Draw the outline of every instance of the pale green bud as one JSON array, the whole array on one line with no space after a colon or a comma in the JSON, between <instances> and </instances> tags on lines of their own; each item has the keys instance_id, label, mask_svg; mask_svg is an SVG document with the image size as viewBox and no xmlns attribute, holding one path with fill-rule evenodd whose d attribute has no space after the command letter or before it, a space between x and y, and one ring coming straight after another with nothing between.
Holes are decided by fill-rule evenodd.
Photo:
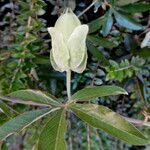
<instances>
[{"instance_id":1,"label":"pale green bud","mask_svg":"<svg viewBox=\"0 0 150 150\"><path fill-rule=\"evenodd\" d=\"M48 28L48 32L50 33L52 41L52 49L50 55L50 57L51 63L54 69L61 72L65 71L70 70L80 73L81 73L85 70L87 61L87 56L86 39L88 32L89 29L87 25L81 25L80 21L76 15L70 10L67 10L65 13L60 16L56 22L54 27L52 27Z\"/></svg>"}]
</instances>

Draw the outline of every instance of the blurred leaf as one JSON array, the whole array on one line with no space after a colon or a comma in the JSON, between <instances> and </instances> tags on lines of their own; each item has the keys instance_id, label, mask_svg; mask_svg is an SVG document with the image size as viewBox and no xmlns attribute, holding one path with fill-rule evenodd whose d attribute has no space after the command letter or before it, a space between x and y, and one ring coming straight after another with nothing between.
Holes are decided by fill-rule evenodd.
<instances>
[{"instance_id":1,"label":"blurred leaf","mask_svg":"<svg viewBox=\"0 0 150 150\"><path fill-rule=\"evenodd\" d=\"M115 45L117 44L112 43L114 42L109 41L105 38L100 37L93 35L89 35L91 36L88 36L87 40L88 40L94 44L96 46L102 46L106 48L111 49L117 46Z\"/></svg>"},{"instance_id":2,"label":"blurred leaf","mask_svg":"<svg viewBox=\"0 0 150 150\"><path fill-rule=\"evenodd\" d=\"M145 47L149 47L150 49L150 31L146 33L145 37L142 42L141 44L141 48Z\"/></svg>"},{"instance_id":3,"label":"blurred leaf","mask_svg":"<svg viewBox=\"0 0 150 150\"><path fill-rule=\"evenodd\" d=\"M10 52L7 52L7 50L3 50L3 52L1 49L0 56L0 61L2 61L8 59L10 56Z\"/></svg>"},{"instance_id":4,"label":"blurred leaf","mask_svg":"<svg viewBox=\"0 0 150 150\"><path fill-rule=\"evenodd\" d=\"M114 112L108 108L100 105L90 104L72 104L70 107L73 112L82 120L86 122L90 125L97 128L101 129L114 136L130 144L137 145L143 145L148 143L148 141L141 132L137 129L131 124L124 119L118 114Z\"/></svg>"},{"instance_id":5,"label":"blurred leaf","mask_svg":"<svg viewBox=\"0 0 150 150\"><path fill-rule=\"evenodd\" d=\"M15 111L10 107L6 104L0 100L0 110L1 108L5 115L6 115L10 118L14 117L15 115Z\"/></svg>"},{"instance_id":6,"label":"blurred leaf","mask_svg":"<svg viewBox=\"0 0 150 150\"><path fill-rule=\"evenodd\" d=\"M110 66L105 67L106 71L108 72L106 77L106 81L113 79L115 80L119 80L120 82L124 80L125 78L130 77L136 72L137 72L142 68L145 63L145 60L141 58L140 59L138 55L137 57L132 57L131 61L129 63L129 60L125 59L120 61L122 62L118 63L112 60L108 61L110 62Z\"/></svg>"},{"instance_id":7,"label":"blurred leaf","mask_svg":"<svg viewBox=\"0 0 150 150\"><path fill-rule=\"evenodd\" d=\"M65 117L65 111L66 110L62 109L58 111L53 115L51 116L48 122L43 129L40 136L38 144L38 149L41 150L66 150L65 136L66 128L67 123Z\"/></svg>"},{"instance_id":8,"label":"blurred leaf","mask_svg":"<svg viewBox=\"0 0 150 150\"><path fill-rule=\"evenodd\" d=\"M92 33L98 30L102 27L104 20L104 18L102 17L99 18L94 20L89 23L88 22L89 29L89 33Z\"/></svg>"},{"instance_id":9,"label":"blurred leaf","mask_svg":"<svg viewBox=\"0 0 150 150\"><path fill-rule=\"evenodd\" d=\"M42 110L37 110L26 112L12 119L1 126L0 127L0 140L5 140L3 139L11 135L20 131L21 130L22 130L28 126L44 116L51 110L49 109L40 109Z\"/></svg>"},{"instance_id":10,"label":"blurred leaf","mask_svg":"<svg viewBox=\"0 0 150 150\"><path fill-rule=\"evenodd\" d=\"M138 2L140 0L119 0L115 3L120 6L126 5L132 3Z\"/></svg>"},{"instance_id":11,"label":"blurred leaf","mask_svg":"<svg viewBox=\"0 0 150 150\"><path fill-rule=\"evenodd\" d=\"M144 58L149 58L150 56L150 48L144 47L146 48L138 49L139 50L136 49L132 51L133 55L137 55Z\"/></svg>"},{"instance_id":12,"label":"blurred leaf","mask_svg":"<svg viewBox=\"0 0 150 150\"><path fill-rule=\"evenodd\" d=\"M37 56L34 58L34 62L37 64L42 64L46 65L46 64L50 65L50 57L46 56Z\"/></svg>"},{"instance_id":13,"label":"blurred leaf","mask_svg":"<svg viewBox=\"0 0 150 150\"><path fill-rule=\"evenodd\" d=\"M71 99L77 101L83 101L92 100L98 97L106 96L115 95L123 94L127 94L127 93L123 88L116 86L102 85L104 86L91 87L85 88L81 90L80 90L73 95Z\"/></svg>"},{"instance_id":14,"label":"blurred leaf","mask_svg":"<svg viewBox=\"0 0 150 150\"><path fill-rule=\"evenodd\" d=\"M133 4L129 4L122 7L121 8L122 10L128 13L134 13L141 12L150 11L150 3L137 3Z\"/></svg>"},{"instance_id":15,"label":"blurred leaf","mask_svg":"<svg viewBox=\"0 0 150 150\"><path fill-rule=\"evenodd\" d=\"M103 36L107 36L109 33L111 29L113 24L112 11L110 8L105 15L104 17L104 21L102 29L102 32Z\"/></svg>"},{"instance_id":16,"label":"blurred leaf","mask_svg":"<svg viewBox=\"0 0 150 150\"><path fill-rule=\"evenodd\" d=\"M89 44L87 44L89 52L96 58L98 58L96 59L104 65L109 65L109 63L108 59L106 59L103 53L99 50L97 49L99 48L97 48L91 44L87 43Z\"/></svg>"},{"instance_id":17,"label":"blurred leaf","mask_svg":"<svg viewBox=\"0 0 150 150\"><path fill-rule=\"evenodd\" d=\"M55 97L49 94L50 95L47 95L44 93L43 92L29 89L25 90L21 90L10 93L8 96L19 99L25 101L31 101L43 104L47 104L49 105L56 106L61 105L56 101L57 99Z\"/></svg>"},{"instance_id":18,"label":"blurred leaf","mask_svg":"<svg viewBox=\"0 0 150 150\"><path fill-rule=\"evenodd\" d=\"M145 28L143 26L138 23L132 18L127 15L121 13L114 10L113 13L114 11L115 18L118 24L123 27L127 28L131 30L142 30Z\"/></svg>"},{"instance_id":19,"label":"blurred leaf","mask_svg":"<svg viewBox=\"0 0 150 150\"><path fill-rule=\"evenodd\" d=\"M0 113L0 126L9 120L11 118L6 117L8 116L3 113Z\"/></svg>"}]
</instances>

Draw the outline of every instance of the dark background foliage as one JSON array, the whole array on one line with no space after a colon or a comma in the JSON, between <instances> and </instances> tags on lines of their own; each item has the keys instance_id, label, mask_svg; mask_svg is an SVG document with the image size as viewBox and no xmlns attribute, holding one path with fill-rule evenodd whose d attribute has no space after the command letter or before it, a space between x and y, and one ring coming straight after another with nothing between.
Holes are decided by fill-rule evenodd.
<instances>
[{"instance_id":1,"label":"dark background foliage","mask_svg":"<svg viewBox=\"0 0 150 150\"><path fill-rule=\"evenodd\" d=\"M7 94L13 91L30 88L49 92L57 97L61 99L66 97L65 73L56 72L51 66L49 59L49 54L51 47L51 42L50 37L47 31L47 27L53 26L58 17L63 11L66 6L71 7L77 15L79 15L81 22L89 25L90 31L87 39L88 53L88 62L86 70L81 74L72 73L72 93L87 86L104 85L102 84L113 85L118 85L126 89L129 94L124 96L116 96L101 98L97 98L97 103L108 107L124 116L144 120L145 117L150 116L149 106L150 102L149 76L150 72L150 50L148 46L150 42L146 46L141 48L141 44L146 35L150 30L150 5L149 0L134 0L132 5L130 1L114 0L103 1L99 0L95 1L89 0L64 1L60 0L1 0L0 3L0 94ZM82 123L73 115L69 117L71 122L67 137L67 143L70 150L73 145L74 150L83 149L87 149L87 143L90 137L91 150L139 150L149 150L150 146L134 146L128 145L123 142L112 137L101 131L92 128ZM20 134L11 136L3 143L1 143L1 149L20 150L22 149L27 150L33 149L40 130L36 128L41 127L45 122L39 121L27 130L23 130ZM13 103L7 103L6 107L11 111L10 106L18 113L33 109L35 109L31 107ZM0 111L0 125L11 118L11 114ZM148 127L139 126L146 135L150 136L150 131ZM0 101L0 109L5 104Z\"/></svg>"}]
</instances>

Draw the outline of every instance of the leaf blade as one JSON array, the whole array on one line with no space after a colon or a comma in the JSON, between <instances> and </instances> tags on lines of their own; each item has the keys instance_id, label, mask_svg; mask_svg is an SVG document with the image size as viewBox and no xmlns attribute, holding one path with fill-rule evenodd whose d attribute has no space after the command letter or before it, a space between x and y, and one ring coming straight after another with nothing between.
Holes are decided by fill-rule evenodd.
<instances>
[{"instance_id":1,"label":"leaf blade","mask_svg":"<svg viewBox=\"0 0 150 150\"><path fill-rule=\"evenodd\" d=\"M40 109L42 110L37 110L26 112L16 117L5 123L1 126L0 127L0 140L2 140L7 137L14 133L16 133L30 125L32 123L46 115L46 114L51 112L51 110L49 109Z\"/></svg>"},{"instance_id":2,"label":"leaf blade","mask_svg":"<svg viewBox=\"0 0 150 150\"><path fill-rule=\"evenodd\" d=\"M39 139L38 148L40 150L46 150L44 149L51 150L61 150L59 149L64 150L66 150L66 146L64 136L66 130L66 126L65 113L64 109L60 109L59 111L52 116L51 117L48 122L43 129L43 131L42 131Z\"/></svg>"},{"instance_id":3,"label":"leaf blade","mask_svg":"<svg viewBox=\"0 0 150 150\"><path fill-rule=\"evenodd\" d=\"M96 36L93 36L91 35L87 37L87 40L94 44L95 46L99 46L97 45L102 46L106 48L111 49L117 46L115 45L117 44L112 43L114 42L109 41L105 38L100 37Z\"/></svg>"},{"instance_id":4,"label":"leaf blade","mask_svg":"<svg viewBox=\"0 0 150 150\"><path fill-rule=\"evenodd\" d=\"M106 59L102 52L99 50L97 49L99 48L97 48L93 45L89 43L87 43L87 46L89 51L94 57L98 59L98 61L102 63L102 64L106 66L110 64L109 63L108 59Z\"/></svg>"},{"instance_id":5,"label":"leaf blade","mask_svg":"<svg viewBox=\"0 0 150 150\"><path fill-rule=\"evenodd\" d=\"M112 11L110 8L106 14L105 13L104 23L102 29L102 33L105 38L109 33L111 29L113 24Z\"/></svg>"},{"instance_id":6,"label":"leaf blade","mask_svg":"<svg viewBox=\"0 0 150 150\"><path fill-rule=\"evenodd\" d=\"M131 30L142 30L145 28L143 26L138 23L132 18L126 15L121 13L114 10L113 10L115 18L118 24L123 27L127 28Z\"/></svg>"},{"instance_id":7,"label":"leaf blade","mask_svg":"<svg viewBox=\"0 0 150 150\"><path fill-rule=\"evenodd\" d=\"M127 92L123 89L117 86L111 86L107 85L105 86L93 87L85 88L79 91L73 95L71 99L77 101L85 101L97 98L97 97L106 96L114 95L123 94L127 94Z\"/></svg>"},{"instance_id":8,"label":"leaf blade","mask_svg":"<svg viewBox=\"0 0 150 150\"><path fill-rule=\"evenodd\" d=\"M16 114L16 112L10 107L6 104L0 100L0 108L3 112L3 113L9 117L10 118L14 117Z\"/></svg>"},{"instance_id":9,"label":"leaf blade","mask_svg":"<svg viewBox=\"0 0 150 150\"><path fill-rule=\"evenodd\" d=\"M108 108L103 106L92 104L72 104L71 107L71 109L78 117L92 126L103 130L108 133L130 144L137 145L143 145L147 143L147 139L144 137L142 133L131 124L124 119L118 114L112 111Z\"/></svg>"},{"instance_id":10,"label":"leaf blade","mask_svg":"<svg viewBox=\"0 0 150 150\"><path fill-rule=\"evenodd\" d=\"M150 9L150 4L148 3L138 3L134 4L129 4L122 7L121 8L122 10L128 13L133 13L142 12L149 11Z\"/></svg>"},{"instance_id":11,"label":"leaf blade","mask_svg":"<svg viewBox=\"0 0 150 150\"><path fill-rule=\"evenodd\" d=\"M88 22L89 30L89 34L94 32L98 30L102 27L104 20L104 18L102 17L100 17L94 20L89 23Z\"/></svg>"},{"instance_id":12,"label":"leaf blade","mask_svg":"<svg viewBox=\"0 0 150 150\"><path fill-rule=\"evenodd\" d=\"M29 89L25 90L21 90L13 92L7 95L14 98L17 98L24 101L31 101L39 103L46 104L54 106L59 106L59 103L57 102L55 97L51 95L47 95L40 91L33 90Z\"/></svg>"}]
</instances>

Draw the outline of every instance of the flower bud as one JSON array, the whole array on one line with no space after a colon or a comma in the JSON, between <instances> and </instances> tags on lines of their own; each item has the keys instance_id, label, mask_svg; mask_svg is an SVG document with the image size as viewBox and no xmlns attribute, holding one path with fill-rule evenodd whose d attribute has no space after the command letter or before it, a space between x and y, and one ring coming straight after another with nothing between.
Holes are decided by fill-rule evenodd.
<instances>
[{"instance_id":1,"label":"flower bud","mask_svg":"<svg viewBox=\"0 0 150 150\"><path fill-rule=\"evenodd\" d=\"M88 26L86 25L81 25L80 21L76 15L70 10L67 9L65 13L60 16L56 22L54 27L50 27L48 28L48 32L50 33L52 41L52 49L50 53L50 57L51 63L54 69L61 72L71 70L76 72L81 73L85 70L87 61L87 56L86 39L88 32Z\"/></svg>"}]
</instances>

